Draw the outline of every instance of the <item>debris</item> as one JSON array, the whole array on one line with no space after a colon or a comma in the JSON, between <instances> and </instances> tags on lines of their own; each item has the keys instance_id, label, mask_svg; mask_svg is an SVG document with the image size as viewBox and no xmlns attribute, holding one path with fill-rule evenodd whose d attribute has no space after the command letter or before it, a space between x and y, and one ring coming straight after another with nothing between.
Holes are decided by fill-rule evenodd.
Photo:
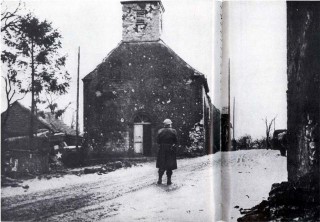
<instances>
[{"instance_id":1,"label":"debris","mask_svg":"<svg viewBox=\"0 0 320 222\"><path fill-rule=\"evenodd\" d=\"M20 180L15 179L3 176L1 176L1 186L4 187L9 187L9 186L14 187L18 187L22 186L19 184L23 182Z\"/></svg>"},{"instance_id":2,"label":"debris","mask_svg":"<svg viewBox=\"0 0 320 222\"><path fill-rule=\"evenodd\" d=\"M85 168L84 170L84 174L91 174L95 173L99 171L98 169L90 168Z\"/></svg>"},{"instance_id":3,"label":"debris","mask_svg":"<svg viewBox=\"0 0 320 222\"><path fill-rule=\"evenodd\" d=\"M310 187L310 184L319 184L312 180L312 174L307 174L298 181L294 183L285 182L273 184L267 200L263 200L260 204L250 209L240 209L240 213L245 214L242 218L238 218L238 222L247 221L320 221L320 201L318 197L319 191L319 187L316 186Z\"/></svg>"},{"instance_id":4,"label":"debris","mask_svg":"<svg viewBox=\"0 0 320 222\"><path fill-rule=\"evenodd\" d=\"M127 168L128 167L132 167L132 164L129 162L128 161L124 161L123 163L123 167ZM135 162L134 164L136 164Z\"/></svg>"},{"instance_id":5,"label":"debris","mask_svg":"<svg viewBox=\"0 0 320 222\"><path fill-rule=\"evenodd\" d=\"M29 189L29 185L26 185L22 186L22 188L27 189Z\"/></svg>"}]
</instances>

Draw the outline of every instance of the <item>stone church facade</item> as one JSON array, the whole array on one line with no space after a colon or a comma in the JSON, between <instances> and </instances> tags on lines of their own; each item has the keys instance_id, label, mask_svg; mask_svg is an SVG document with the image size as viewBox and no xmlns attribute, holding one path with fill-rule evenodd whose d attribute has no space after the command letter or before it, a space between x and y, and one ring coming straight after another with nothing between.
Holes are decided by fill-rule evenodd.
<instances>
[{"instance_id":1,"label":"stone church facade","mask_svg":"<svg viewBox=\"0 0 320 222\"><path fill-rule=\"evenodd\" d=\"M160 39L162 28L162 15L165 9L160 1L149 0L151 1L121 1L122 7L123 32L122 40L116 48L91 72L83 79L84 87L84 128L87 144L94 149L114 155L137 155L152 156L156 155L157 149L156 138L157 132L163 125L163 119L170 118L173 122L173 126L178 132L179 142L182 147L191 146L190 131L197 130L195 126L203 126L204 142L204 148L207 153L212 152L213 144L212 104L208 95L209 89L205 76L190 66L172 50Z\"/></svg>"}]
</instances>

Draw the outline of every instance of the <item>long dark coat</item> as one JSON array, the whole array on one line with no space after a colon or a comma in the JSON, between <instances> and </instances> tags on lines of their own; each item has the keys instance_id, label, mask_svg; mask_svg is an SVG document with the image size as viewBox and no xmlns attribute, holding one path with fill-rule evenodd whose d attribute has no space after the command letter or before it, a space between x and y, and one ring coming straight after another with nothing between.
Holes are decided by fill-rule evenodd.
<instances>
[{"instance_id":1,"label":"long dark coat","mask_svg":"<svg viewBox=\"0 0 320 222\"><path fill-rule=\"evenodd\" d=\"M158 145L159 143L159 149L157 157L156 167L162 169L169 170L173 170L177 169L176 152L177 137L177 133L176 130L168 127L167 128L163 128L158 131L157 140Z\"/></svg>"}]
</instances>

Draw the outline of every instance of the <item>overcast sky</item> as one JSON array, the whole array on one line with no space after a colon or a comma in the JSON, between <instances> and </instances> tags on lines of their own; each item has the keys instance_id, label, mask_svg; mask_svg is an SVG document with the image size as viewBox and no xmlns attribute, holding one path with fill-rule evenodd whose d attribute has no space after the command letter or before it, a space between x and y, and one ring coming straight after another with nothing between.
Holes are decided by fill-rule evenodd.
<instances>
[{"instance_id":1,"label":"overcast sky","mask_svg":"<svg viewBox=\"0 0 320 222\"><path fill-rule=\"evenodd\" d=\"M249 134L258 139L265 134L265 128L262 119L266 117L270 119L277 115L276 128L286 128L286 21L285 2L276 1L262 2L243 2L224 2L223 31L224 44L223 49L223 75L226 76L228 57L231 61L231 98L236 97L236 137ZM51 21L53 27L58 28L63 38L63 52L68 54L67 69L73 78L69 93L58 100L62 107L71 101L72 105L63 119L69 126L76 103L77 47L81 46L81 59L80 78L82 78L95 68L121 40L122 31L121 8L120 0L50 0L32 1L28 0L25 7L40 18ZM165 10L163 17L163 29L162 40L189 64L207 76L210 89L210 95L217 107L225 106L227 96L220 98L218 83L219 83L220 64L219 59L219 29L215 24L219 23L219 2L208 0L162 0ZM82 81L80 81L80 122L82 122ZM26 97L23 102L26 106L30 106L30 98ZM18 1L11 1L7 3L14 7ZM222 87L226 89L224 82L222 79ZM2 102L5 98L2 91ZM2 104L2 111L6 108Z\"/></svg>"},{"instance_id":2,"label":"overcast sky","mask_svg":"<svg viewBox=\"0 0 320 222\"><path fill-rule=\"evenodd\" d=\"M270 120L276 116L276 129L286 129L287 120L286 106L287 74L286 65L286 3L283 1L272 1L264 2L260 1L240 2L224 2L223 21L224 26L223 29L223 74L227 77L228 69L228 61L230 57L231 87L231 107L232 105L234 96L236 101L235 120L235 138L248 134L255 138L259 138L265 135L265 126L263 120L266 116ZM226 106L227 102L225 95L221 100L222 106ZM222 82L224 83L223 88L226 89L226 77Z\"/></svg>"}]
</instances>

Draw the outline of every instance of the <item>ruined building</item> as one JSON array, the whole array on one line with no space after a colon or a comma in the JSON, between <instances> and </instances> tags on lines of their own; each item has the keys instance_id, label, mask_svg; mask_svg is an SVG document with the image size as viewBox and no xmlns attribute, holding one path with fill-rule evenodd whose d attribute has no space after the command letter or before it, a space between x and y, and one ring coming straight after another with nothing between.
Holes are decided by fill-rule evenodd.
<instances>
[{"instance_id":1,"label":"ruined building","mask_svg":"<svg viewBox=\"0 0 320 222\"><path fill-rule=\"evenodd\" d=\"M320 137L319 133L320 117L320 2L287 2L287 21L288 51L287 55L288 67L288 89L287 93L288 109L288 177L289 181L295 181L309 173L314 175L319 186L320 179L319 174L319 164L320 146L319 141Z\"/></svg>"},{"instance_id":2,"label":"ruined building","mask_svg":"<svg viewBox=\"0 0 320 222\"><path fill-rule=\"evenodd\" d=\"M163 119L170 118L173 122L173 127L177 129L180 145L185 146L190 146L191 140L189 136L191 130L202 130L204 137L204 146L207 152L212 152L213 147L212 128L211 120L213 111L210 99L208 95L209 89L205 76L190 66L172 50L160 39L163 25L162 16L165 10L160 0L150 0L148 1L122 1L122 40L116 48L91 72L83 78L84 88L84 129L88 146L111 155L139 155L152 156L156 154L157 150L156 138L157 132L163 125Z\"/></svg>"}]
</instances>

